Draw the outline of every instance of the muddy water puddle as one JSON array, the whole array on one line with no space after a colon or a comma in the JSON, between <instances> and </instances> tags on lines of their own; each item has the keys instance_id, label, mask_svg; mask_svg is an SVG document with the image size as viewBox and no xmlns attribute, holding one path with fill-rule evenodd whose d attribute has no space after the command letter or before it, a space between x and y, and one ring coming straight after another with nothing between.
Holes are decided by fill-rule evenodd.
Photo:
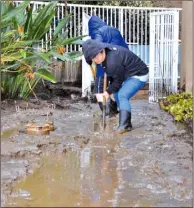
<instances>
[{"instance_id":1,"label":"muddy water puddle","mask_svg":"<svg viewBox=\"0 0 194 208\"><path fill-rule=\"evenodd\" d=\"M9 138L14 135L18 133L19 133L20 128L22 128L22 125L20 125L14 128L10 128L5 130L1 132L1 139L5 139Z\"/></svg>"},{"instance_id":2,"label":"muddy water puddle","mask_svg":"<svg viewBox=\"0 0 194 208\"><path fill-rule=\"evenodd\" d=\"M116 140L109 140L109 142L101 140L93 142L81 150L67 152L65 156L52 156L42 157L40 161L41 167L34 172L33 174L28 176L26 180L24 180L15 186L9 199L7 202L6 206L39 207L43 206L46 207L52 206L53 207L76 207L80 206L85 207L98 207L102 206L115 207L125 206L132 207L149 207L176 204L173 199L169 199L166 192L161 190L160 186L150 184L142 174L139 168L135 167L131 163L130 157L120 149L120 141L118 137Z\"/></svg>"},{"instance_id":3,"label":"muddy water puddle","mask_svg":"<svg viewBox=\"0 0 194 208\"><path fill-rule=\"evenodd\" d=\"M19 130L18 128L12 128L14 129L9 129L2 132L1 135L1 139L5 139L10 137L11 136Z\"/></svg>"},{"instance_id":4,"label":"muddy water puddle","mask_svg":"<svg viewBox=\"0 0 194 208\"><path fill-rule=\"evenodd\" d=\"M169 139L169 133L178 129L173 125L168 116L161 116L161 112L152 107L147 107L147 103L136 103L133 120L134 131L121 136L115 135L111 129L117 127L118 118L107 120L107 128L103 131L99 117L93 117L86 115L73 114L68 120L62 116L57 116L56 124L58 128L52 133L59 137L65 135L83 135L91 140L83 148L75 145L76 148L69 150L63 155L41 156L40 161L40 168L35 170L23 180L14 186L12 192L6 202L5 207L67 207L99 207L103 206L112 207L176 207L180 206L187 207L191 206L192 195L191 182L192 178L191 173L191 161L188 153L191 149L191 147L178 138L172 141ZM185 158L180 158L178 154L185 155ZM175 134L170 136L170 139L178 136ZM157 116L153 117L153 111ZM180 134L181 138L185 134Z\"/></svg>"},{"instance_id":5,"label":"muddy water puddle","mask_svg":"<svg viewBox=\"0 0 194 208\"><path fill-rule=\"evenodd\" d=\"M133 206L137 203L142 206L151 206L150 202L146 198L138 199L140 193L138 188L131 187L132 180L134 172L133 170L127 169L122 173L119 167L118 162L109 152L105 146L97 145L90 148L88 147L80 151L74 151L67 153L65 157L41 157L41 168L38 169L25 180L21 182L15 187L9 200L6 206L24 206L22 207L51 206L55 207L66 206L87 206L91 207L96 206Z\"/></svg>"}]
</instances>

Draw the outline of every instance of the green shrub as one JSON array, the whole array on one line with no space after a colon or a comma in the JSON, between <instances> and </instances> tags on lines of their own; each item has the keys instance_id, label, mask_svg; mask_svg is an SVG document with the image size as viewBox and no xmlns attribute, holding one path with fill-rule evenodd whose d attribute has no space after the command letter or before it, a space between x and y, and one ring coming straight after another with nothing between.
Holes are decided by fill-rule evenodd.
<instances>
[{"instance_id":1,"label":"green shrub","mask_svg":"<svg viewBox=\"0 0 194 208\"><path fill-rule=\"evenodd\" d=\"M192 119L193 119L193 98L192 94L183 92L185 93L182 93L172 94L166 97L163 101L164 104L163 109L168 112L172 115L173 115L175 120L178 121L186 121Z\"/></svg>"}]
</instances>

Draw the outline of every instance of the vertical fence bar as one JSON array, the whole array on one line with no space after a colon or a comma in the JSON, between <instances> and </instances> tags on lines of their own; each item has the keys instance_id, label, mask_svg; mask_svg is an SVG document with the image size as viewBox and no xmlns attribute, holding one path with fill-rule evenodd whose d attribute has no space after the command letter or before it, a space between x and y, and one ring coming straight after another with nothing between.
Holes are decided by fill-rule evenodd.
<instances>
[{"instance_id":1,"label":"vertical fence bar","mask_svg":"<svg viewBox=\"0 0 194 208\"><path fill-rule=\"evenodd\" d=\"M169 94L169 79L170 79L168 67L168 54L169 52L168 47L169 43L168 34L169 27L168 20L168 15L165 15L165 34L164 32L165 40L165 64L166 78L166 82L167 94Z\"/></svg>"},{"instance_id":2,"label":"vertical fence bar","mask_svg":"<svg viewBox=\"0 0 194 208\"><path fill-rule=\"evenodd\" d=\"M74 5L73 9L74 13L73 18L73 34L75 38L76 35L77 26L76 21L76 8ZM77 50L77 45L74 45L74 50Z\"/></svg>"},{"instance_id":3,"label":"vertical fence bar","mask_svg":"<svg viewBox=\"0 0 194 208\"><path fill-rule=\"evenodd\" d=\"M149 61L149 55L148 46L146 45L150 45L147 43L149 42L148 37L147 28L148 30L148 14L149 14L151 13L146 10L145 13L145 57L146 63L150 64L149 63L148 59Z\"/></svg>"},{"instance_id":4,"label":"vertical fence bar","mask_svg":"<svg viewBox=\"0 0 194 208\"><path fill-rule=\"evenodd\" d=\"M139 8L137 11L137 55L140 56L139 47L139 42L140 44L139 39Z\"/></svg>"},{"instance_id":5,"label":"vertical fence bar","mask_svg":"<svg viewBox=\"0 0 194 208\"><path fill-rule=\"evenodd\" d=\"M64 17L64 6L62 6L62 12L61 13L63 19ZM62 28L62 34L64 34L64 28Z\"/></svg>"},{"instance_id":6,"label":"vertical fence bar","mask_svg":"<svg viewBox=\"0 0 194 208\"><path fill-rule=\"evenodd\" d=\"M120 31L123 37L124 34L123 27L123 11L122 7L120 12L119 19L119 25Z\"/></svg>"},{"instance_id":7,"label":"vertical fence bar","mask_svg":"<svg viewBox=\"0 0 194 208\"><path fill-rule=\"evenodd\" d=\"M164 15L164 61L163 65L165 65L163 67L165 76L164 76L163 80L165 80L163 82L165 86L166 90L165 88L166 92L167 95L168 93L168 88L167 81L168 79L166 67L166 55L167 51L166 48L167 40L166 35L166 31L168 27L168 25L166 23L166 15Z\"/></svg>"},{"instance_id":8,"label":"vertical fence bar","mask_svg":"<svg viewBox=\"0 0 194 208\"><path fill-rule=\"evenodd\" d=\"M104 9L103 7L102 17L103 15L103 22L105 20Z\"/></svg>"},{"instance_id":9,"label":"vertical fence bar","mask_svg":"<svg viewBox=\"0 0 194 208\"><path fill-rule=\"evenodd\" d=\"M141 46L140 50L141 48L140 55L141 59L144 60L145 60L145 56L143 48L144 47L143 44L143 35L144 33L143 28L143 24L144 14L142 8L141 10L141 31L140 29L141 33L141 39L140 44L141 42Z\"/></svg>"},{"instance_id":10,"label":"vertical fence bar","mask_svg":"<svg viewBox=\"0 0 194 208\"><path fill-rule=\"evenodd\" d=\"M154 100L157 101L156 98L157 100L158 92L158 87L160 83L160 70L159 72L160 66L159 54L159 46L160 48L159 41L159 30L160 24L158 16L154 16L156 17L156 32L155 32L157 36L156 43L156 58L155 63L157 64L154 73L155 71L156 76L155 83L154 81L155 86L154 93L155 95L154 98L155 96Z\"/></svg>"},{"instance_id":11,"label":"vertical fence bar","mask_svg":"<svg viewBox=\"0 0 194 208\"><path fill-rule=\"evenodd\" d=\"M80 25L81 21L80 16L80 7L78 7L78 36L82 35L80 33L81 30ZM80 50L80 44L78 47L78 50Z\"/></svg>"},{"instance_id":12,"label":"vertical fence bar","mask_svg":"<svg viewBox=\"0 0 194 208\"><path fill-rule=\"evenodd\" d=\"M151 57L150 55L149 60L149 69L150 67L149 74L149 102L153 102L155 101L154 98L154 78L155 62L155 57ZM156 25L155 20L155 16L150 14L150 32L149 30L150 34L150 54L155 54L155 23Z\"/></svg>"},{"instance_id":13,"label":"vertical fence bar","mask_svg":"<svg viewBox=\"0 0 194 208\"><path fill-rule=\"evenodd\" d=\"M98 9L98 16L101 18L100 8L96 8Z\"/></svg>"},{"instance_id":14,"label":"vertical fence bar","mask_svg":"<svg viewBox=\"0 0 194 208\"><path fill-rule=\"evenodd\" d=\"M108 16L109 9L107 7L107 14L106 12L107 20L107 24L109 24L109 14Z\"/></svg>"},{"instance_id":15,"label":"vertical fence bar","mask_svg":"<svg viewBox=\"0 0 194 208\"><path fill-rule=\"evenodd\" d=\"M169 29L168 31L169 35L168 33L169 37L169 64L170 78L170 93L172 90L172 78L173 74L172 71L173 73L172 64L172 49L173 45L172 40L172 17L171 15L167 15L169 16Z\"/></svg>"},{"instance_id":16,"label":"vertical fence bar","mask_svg":"<svg viewBox=\"0 0 194 208\"><path fill-rule=\"evenodd\" d=\"M136 42L135 37L135 10L133 8L133 44Z\"/></svg>"},{"instance_id":17,"label":"vertical fence bar","mask_svg":"<svg viewBox=\"0 0 194 208\"><path fill-rule=\"evenodd\" d=\"M130 45L132 41L131 40L131 9L129 9L129 32L128 30L129 36L129 43Z\"/></svg>"},{"instance_id":18,"label":"vertical fence bar","mask_svg":"<svg viewBox=\"0 0 194 208\"><path fill-rule=\"evenodd\" d=\"M158 20L157 16L154 15L155 19L155 42L156 40L155 45L155 51L154 66L155 64L153 72L154 73L153 78L153 82L154 86L153 90L154 98L154 103L156 100L157 86L158 80L158 76L159 76L157 72L158 72L157 70L159 66L158 65ZM151 25L150 26L151 28Z\"/></svg>"},{"instance_id":19,"label":"vertical fence bar","mask_svg":"<svg viewBox=\"0 0 194 208\"><path fill-rule=\"evenodd\" d=\"M124 28L125 38L125 42L128 42L127 27L127 11L125 8L125 14L124 19L125 23Z\"/></svg>"},{"instance_id":20,"label":"vertical fence bar","mask_svg":"<svg viewBox=\"0 0 194 208\"><path fill-rule=\"evenodd\" d=\"M110 23L112 27L113 25L112 19L113 15L112 12L112 8L110 9L111 15Z\"/></svg>"},{"instance_id":21,"label":"vertical fence bar","mask_svg":"<svg viewBox=\"0 0 194 208\"><path fill-rule=\"evenodd\" d=\"M48 51L48 34L46 32L46 39L45 37L46 41L46 51Z\"/></svg>"},{"instance_id":22,"label":"vertical fence bar","mask_svg":"<svg viewBox=\"0 0 194 208\"><path fill-rule=\"evenodd\" d=\"M88 7L86 7L86 14L88 14Z\"/></svg>"},{"instance_id":23,"label":"vertical fence bar","mask_svg":"<svg viewBox=\"0 0 194 208\"><path fill-rule=\"evenodd\" d=\"M114 21L114 27L117 27L117 25L116 22L117 24L116 18L117 20L116 16L117 18L117 12L115 7L114 12L115 10Z\"/></svg>"},{"instance_id":24,"label":"vertical fence bar","mask_svg":"<svg viewBox=\"0 0 194 208\"><path fill-rule=\"evenodd\" d=\"M72 33L73 35L73 30L72 23L73 25L72 15L70 18L70 35L71 39L73 36ZM72 43L70 46L70 50L72 53L73 48L72 50ZM72 13L72 7L68 8L70 9L70 13Z\"/></svg>"},{"instance_id":25,"label":"vertical fence bar","mask_svg":"<svg viewBox=\"0 0 194 208\"><path fill-rule=\"evenodd\" d=\"M170 94L171 88L171 83L170 85L171 81L171 76L170 61L170 57L171 49L170 51L171 47L171 43L169 34L171 26L170 25L170 19L169 17L171 16L167 15L167 23L168 27L167 32L167 62L168 78L168 90Z\"/></svg>"},{"instance_id":26,"label":"vertical fence bar","mask_svg":"<svg viewBox=\"0 0 194 208\"><path fill-rule=\"evenodd\" d=\"M165 77L164 66L164 42L165 44L164 35L164 25L165 27L164 20L164 15L160 15L159 18L160 16L160 37L161 35L160 40L160 68L161 76L160 81L161 79L160 93L159 97L161 97L161 98L165 96L166 95L166 91L164 87L165 87L164 82Z\"/></svg>"}]
</instances>

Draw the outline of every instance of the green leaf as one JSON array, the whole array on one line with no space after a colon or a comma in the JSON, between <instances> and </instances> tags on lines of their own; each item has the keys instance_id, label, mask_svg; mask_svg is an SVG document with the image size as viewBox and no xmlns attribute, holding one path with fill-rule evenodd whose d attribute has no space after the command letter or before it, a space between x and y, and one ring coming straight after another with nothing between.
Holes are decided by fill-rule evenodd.
<instances>
[{"instance_id":1,"label":"green leaf","mask_svg":"<svg viewBox=\"0 0 194 208\"><path fill-rule=\"evenodd\" d=\"M63 28L64 28L67 23L68 22L70 17L71 17L71 14L67 15L64 19L63 18L55 29L53 35L54 38L56 38L58 34L59 34L62 29Z\"/></svg>"},{"instance_id":2,"label":"green leaf","mask_svg":"<svg viewBox=\"0 0 194 208\"><path fill-rule=\"evenodd\" d=\"M26 22L24 26L24 32L27 36L26 35L26 39L32 39L32 9L34 9L30 7L30 8L27 12L27 18Z\"/></svg>"},{"instance_id":3,"label":"green leaf","mask_svg":"<svg viewBox=\"0 0 194 208\"><path fill-rule=\"evenodd\" d=\"M44 68L41 68L39 69L34 73L40 77L53 83L56 83L56 79L53 75L53 74L48 71L48 70Z\"/></svg>"},{"instance_id":4,"label":"green leaf","mask_svg":"<svg viewBox=\"0 0 194 208\"><path fill-rule=\"evenodd\" d=\"M50 26L52 19L55 14L55 11L52 11L50 15L51 16L48 16L44 19L42 21L39 26L38 24L37 26L38 27L34 29L33 38L35 39L39 39L39 40L47 33L50 28Z\"/></svg>"},{"instance_id":5,"label":"green leaf","mask_svg":"<svg viewBox=\"0 0 194 208\"><path fill-rule=\"evenodd\" d=\"M82 56L82 52L77 51L77 52L64 53L63 55L61 54L56 53L58 52L52 51L51 50L52 55L57 58L63 61L72 61L81 56Z\"/></svg>"},{"instance_id":6,"label":"green leaf","mask_svg":"<svg viewBox=\"0 0 194 208\"><path fill-rule=\"evenodd\" d=\"M1 68L1 71L7 71L11 69L14 70L12 69L16 70L18 67L19 69L20 63L16 63L18 64L12 64L5 66L1 66L0 70Z\"/></svg>"},{"instance_id":7,"label":"green leaf","mask_svg":"<svg viewBox=\"0 0 194 208\"><path fill-rule=\"evenodd\" d=\"M10 31L3 33L1 33L1 44L7 42L6 45L10 44L10 39L12 35L13 37L16 32L16 30L10 30Z\"/></svg>"},{"instance_id":8,"label":"green leaf","mask_svg":"<svg viewBox=\"0 0 194 208\"><path fill-rule=\"evenodd\" d=\"M8 37L15 34L16 32L16 30L10 30L4 33L1 33L1 38L6 37Z\"/></svg>"},{"instance_id":9,"label":"green leaf","mask_svg":"<svg viewBox=\"0 0 194 208\"><path fill-rule=\"evenodd\" d=\"M47 62L47 63L51 63L50 57L50 53L46 53L38 52L35 54L43 60Z\"/></svg>"},{"instance_id":10,"label":"green leaf","mask_svg":"<svg viewBox=\"0 0 194 208\"><path fill-rule=\"evenodd\" d=\"M12 4L8 4L10 3L5 1L1 3L1 16L2 16L7 13L12 9L14 8Z\"/></svg>"},{"instance_id":11,"label":"green leaf","mask_svg":"<svg viewBox=\"0 0 194 208\"><path fill-rule=\"evenodd\" d=\"M73 44L77 45L81 45L86 41L82 40L77 40L73 42Z\"/></svg>"},{"instance_id":12,"label":"green leaf","mask_svg":"<svg viewBox=\"0 0 194 208\"><path fill-rule=\"evenodd\" d=\"M53 2L47 5L42 9L41 9L36 18L34 21L33 26L35 27L40 26L42 21L44 21L44 19L51 15L52 11L54 11L55 6L56 8L57 2Z\"/></svg>"},{"instance_id":13,"label":"green leaf","mask_svg":"<svg viewBox=\"0 0 194 208\"><path fill-rule=\"evenodd\" d=\"M64 55L65 59L71 61L75 60L75 59L80 57L84 54L82 52L76 51L78 52L74 52L66 53Z\"/></svg>"},{"instance_id":14,"label":"green leaf","mask_svg":"<svg viewBox=\"0 0 194 208\"><path fill-rule=\"evenodd\" d=\"M58 53L54 51L50 51L53 56L54 57L55 57L63 61L65 61L66 60L64 56L60 54L58 54Z\"/></svg>"},{"instance_id":15,"label":"green leaf","mask_svg":"<svg viewBox=\"0 0 194 208\"><path fill-rule=\"evenodd\" d=\"M82 38L88 36L86 35L84 36L80 36L71 38L65 39L59 44L63 45L74 44L74 42L82 39Z\"/></svg>"},{"instance_id":16,"label":"green leaf","mask_svg":"<svg viewBox=\"0 0 194 208\"><path fill-rule=\"evenodd\" d=\"M24 49L20 49L20 52L23 58L26 58L26 51Z\"/></svg>"},{"instance_id":17,"label":"green leaf","mask_svg":"<svg viewBox=\"0 0 194 208\"><path fill-rule=\"evenodd\" d=\"M28 40L24 41L19 41L15 42L15 43L3 48L2 50L3 52L6 51L14 49L16 50L16 49L20 48L20 49L28 46L31 47L32 45L32 44L40 42L41 41L33 40Z\"/></svg>"},{"instance_id":18,"label":"green leaf","mask_svg":"<svg viewBox=\"0 0 194 208\"><path fill-rule=\"evenodd\" d=\"M7 11L3 16L2 14L1 23L4 23L11 20L12 18L17 16L18 14L23 13L24 13L25 9L26 9L26 7L30 2L31 1L27 0L26 1L22 3L17 7L14 8L14 9L7 13Z\"/></svg>"}]
</instances>

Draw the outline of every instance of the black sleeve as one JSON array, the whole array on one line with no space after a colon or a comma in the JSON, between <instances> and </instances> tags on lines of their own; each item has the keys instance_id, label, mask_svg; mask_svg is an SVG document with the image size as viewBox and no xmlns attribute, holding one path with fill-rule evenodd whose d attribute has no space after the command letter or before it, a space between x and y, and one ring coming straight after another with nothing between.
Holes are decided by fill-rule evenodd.
<instances>
[{"instance_id":1,"label":"black sleeve","mask_svg":"<svg viewBox=\"0 0 194 208\"><path fill-rule=\"evenodd\" d=\"M112 83L111 83L106 91L107 91L109 95L110 94L114 93L118 91L122 85L123 81L123 77L122 79L121 75L117 74L114 74L112 77Z\"/></svg>"}]
</instances>

